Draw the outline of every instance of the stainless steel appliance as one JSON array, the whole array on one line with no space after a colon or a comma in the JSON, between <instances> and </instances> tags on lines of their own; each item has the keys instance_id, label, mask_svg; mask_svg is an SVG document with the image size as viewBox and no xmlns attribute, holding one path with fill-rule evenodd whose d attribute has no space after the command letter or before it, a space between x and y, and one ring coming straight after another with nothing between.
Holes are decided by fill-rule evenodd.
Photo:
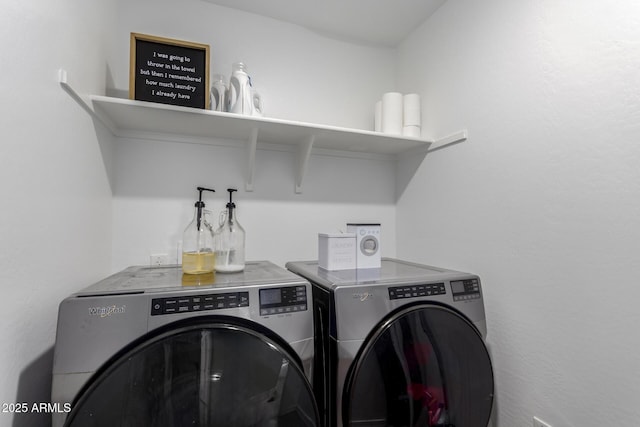
<instances>
[{"instance_id":1,"label":"stainless steel appliance","mask_svg":"<svg viewBox=\"0 0 640 427\"><path fill-rule=\"evenodd\" d=\"M148 426L317 426L319 418L310 383L314 349L310 283L302 278L268 262L251 262L242 273L219 275L184 275L179 267L131 267L69 297L60 303L53 369L52 401L60 404L71 403L71 413L56 415L52 426L110 426L115 425Z\"/></svg>"},{"instance_id":2,"label":"stainless steel appliance","mask_svg":"<svg viewBox=\"0 0 640 427\"><path fill-rule=\"evenodd\" d=\"M315 363L314 388L324 426L428 426L487 427L491 415L494 389L492 366L485 343L486 325L480 278L476 275L391 259L383 258L379 269L329 271L319 268L317 262L289 262L286 267L312 282L315 326Z\"/></svg>"}]
</instances>

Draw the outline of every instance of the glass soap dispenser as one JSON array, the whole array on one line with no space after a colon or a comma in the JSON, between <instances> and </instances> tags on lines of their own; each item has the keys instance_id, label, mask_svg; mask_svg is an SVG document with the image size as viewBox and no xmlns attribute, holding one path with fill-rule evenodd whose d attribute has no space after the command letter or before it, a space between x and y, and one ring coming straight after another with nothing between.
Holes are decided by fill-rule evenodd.
<instances>
[{"instance_id":1,"label":"glass soap dispenser","mask_svg":"<svg viewBox=\"0 0 640 427\"><path fill-rule=\"evenodd\" d=\"M230 188L226 190L229 192L229 202L226 206L227 209L220 214L220 227L215 231L216 254L217 261L215 267L216 272L223 273L232 273L244 270L245 264L245 232L238 222L235 211L236 207L232 200L232 194L238 190Z\"/></svg>"},{"instance_id":2,"label":"glass soap dispenser","mask_svg":"<svg viewBox=\"0 0 640 427\"><path fill-rule=\"evenodd\" d=\"M182 269L184 274L203 274L212 273L215 267L214 236L211 225L206 221L204 208L205 204L202 200L202 192L205 191L215 192L215 190L202 187L197 187L199 194L199 199L195 204L195 210L193 219L186 228L183 235L182 260Z\"/></svg>"}]
</instances>

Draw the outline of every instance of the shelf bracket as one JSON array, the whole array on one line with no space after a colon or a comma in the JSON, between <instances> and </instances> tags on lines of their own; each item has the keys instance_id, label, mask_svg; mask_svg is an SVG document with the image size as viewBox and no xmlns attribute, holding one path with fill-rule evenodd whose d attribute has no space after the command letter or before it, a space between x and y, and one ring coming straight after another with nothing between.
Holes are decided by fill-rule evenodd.
<instances>
[{"instance_id":1,"label":"shelf bracket","mask_svg":"<svg viewBox=\"0 0 640 427\"><path fill-rule=\"evenodd\" d=\"M108 129L112 134L116 134L114 131L115 127L110 121L105 118L101 117L90 105L85 98L76 92L73 88L68 82L67 70L63 69L58 69L58 80L60 85L62 89L86 111L90 116L98 121Z\"/></svg>"},{"instance_id":2,"label":"shelf bracket","mask_svg":"<svg viewBox=\"0 0 640 427\"><path fill-rule=\"evenodd\" d=\"M59 83L63 90L68 94L89 114L93 117L97 117L94 111L85 100L85 99L74 90L68 82L67 71L64 69L58 69L58 77Z\"/></svg>"},{"instance_id":3,"label":"shelf bracket","mask_svg":"<svg viewBox=\"0 0 640 427\"><path fill-rule=\"evenodd\" d=\"M316 136L312 134L307 137L299 146L298 154L297 159L297 164L295 188L295 193L299 194L302 193L302 182L305 175L312 147Z\"/></svg>"},{"instance_id":4,"label":"shelf bracket","mask_svg":"<svg viewBox=\"0 0 640 427\"><path fill-rule=\"evenodd\" d=\"M245 185L245 191L252 192L254 188L255 162L257 146L258 128L253 128L251 132L251 136L247 143L248 164L247 175L247 179Z\"/></svg>"},{"instance_id":5,"label":"shelf bracket","mask_svg":"<svg viewBox=\"0 0 640 427\"><path fill-rule=\"evenodd\" d=\"M447 146L466 141L468 137L468 133L466 129L436 140L429 146L429 152L443 148Z\"/></svg>"}]
</instances>

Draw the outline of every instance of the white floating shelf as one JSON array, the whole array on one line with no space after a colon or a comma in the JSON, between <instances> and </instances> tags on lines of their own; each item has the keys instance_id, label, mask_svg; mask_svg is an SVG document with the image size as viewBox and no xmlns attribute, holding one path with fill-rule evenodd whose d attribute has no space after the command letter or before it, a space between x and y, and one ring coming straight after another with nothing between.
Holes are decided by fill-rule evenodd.
<instances>
[{"instance_id":1,"label":"white floating shelf","mask_svg":"<svg viewBox=\"0 0 640 427\"><path fill-rule=\"evenodd\" d=\"M434 141L425 139L390 135L377 132L269 118L246 116L229 113L97 95L81 96L68 84L66 71L60 69L59 78L62 88L89 113L100 121L115 135L121 137L160 137L180 141L216 144L220 140L236 140L246 144L248 155L248 167L245 186L246 191L253 191L255 164L255 152L259 143L294 145L298 151L298 165L295 172L295 192L300 194L310 154L313 148L317 148L341 152L395 155L419 148L427 150ZM434 143L438 147L467 139L465 130Z\"/></svg>"},{"instance_id":2,"label":"white floating shelf","mask_svg":"<svg viewBox=\"0 0 640 427\"><path fill-rule=\"evenodd\" d=\"M388 135L370 131L358 130L277 119L246 116L221 112L102 96L90 96L89 99L96 114L111 130L116 136L134 136L142 134L160 134L177 136L181 138L198 138L199 142L210 140L237 140L247 144L248 150L248 167L245 186L246 191L252 191L255 163L255 152L258 143L282 144L298 146L298 165L296 169L295 193L302 193L302 185L312 148L318 148L346 152L371 153L390 155L401 153L419 147L428 148L431 142L423 139Z\"/></svg>"},{"instance_id":3,"label":"white floating shelf","mask_svg":"<svg viewBox=\"0 0 640 427\"><path fill-rule=\"evenodd\" d=\"M256 117L178 106L102 96L89 96L96 113L101 116L106 116L115 128L113 131L119 136L129 135L131 131L169 134L205 138L231 139L249 141L256 129L258 143L291 144L295 145L306 144L313 136L313 147L352 152L388 154L397 154L416 147L428 147L432 142L424 139L388 135L370 131L358 130L277 119Z\"/></svg>"}]
</instances>

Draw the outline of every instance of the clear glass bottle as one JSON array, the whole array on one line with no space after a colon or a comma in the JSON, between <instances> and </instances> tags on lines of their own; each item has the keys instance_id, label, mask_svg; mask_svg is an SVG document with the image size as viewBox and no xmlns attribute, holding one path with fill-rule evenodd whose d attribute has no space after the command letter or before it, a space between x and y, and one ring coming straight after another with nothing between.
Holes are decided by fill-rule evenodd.
<instances>
[{"instance_id":1,"label":"clear glass bottle","mask_svg":"<svg viewBox=\"0 0 640 427\"><path fill-rule=\"evenodd\" d=\"M232 200L232 195L237 189L228 189L229 195L229 203L226 205L227 209L221 213L220 220L220 227L215 231L216 257L215 271L221 273L231 273L243 271L245 266L245 231L240 225L237 220L235 209L236 207Z\"/></svg>"},{"instance_id":2,"label":"clear glass bottle","mask_svg":"<svg viewBox=\"0 0 640 427\"><path fill-rule=\"evenodd\" d=\"M202 200L202 191L214 191L214 190L201 187L198 187L199 195L199 199L195 204L195 210L193 219L186 228L183 234L182 253L182 269L184 274L206 274L214 272L215 266L215 257L214 236L211 225L207 222L204 209L205 204Z\"/></svg>"}]
</instances>

